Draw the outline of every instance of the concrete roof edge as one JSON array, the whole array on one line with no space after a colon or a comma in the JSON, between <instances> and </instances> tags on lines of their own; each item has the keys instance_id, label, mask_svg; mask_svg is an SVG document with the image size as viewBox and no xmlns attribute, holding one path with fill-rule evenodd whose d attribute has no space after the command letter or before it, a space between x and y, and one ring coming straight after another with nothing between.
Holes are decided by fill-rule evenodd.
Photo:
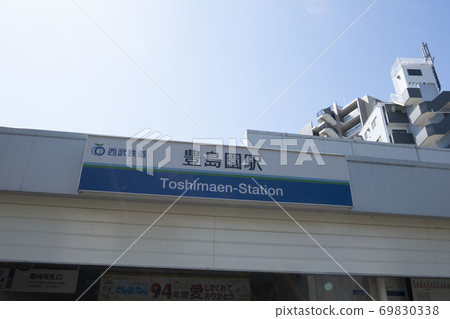
<instances>
[{"instance_id":1,"label":"concrete roof edge","mask_svg":"<svg viewBox=\"0 0 450 319\"><path fill-rule=\"evenodd\" d=\"M4 127L0 126L0 134L24 135L29 136L34 136L49 137L60 138L73 139L86 140L89 134L58 131L42 130L36 129L16 128L8 127Z\"/></svg>"}]
</instances>

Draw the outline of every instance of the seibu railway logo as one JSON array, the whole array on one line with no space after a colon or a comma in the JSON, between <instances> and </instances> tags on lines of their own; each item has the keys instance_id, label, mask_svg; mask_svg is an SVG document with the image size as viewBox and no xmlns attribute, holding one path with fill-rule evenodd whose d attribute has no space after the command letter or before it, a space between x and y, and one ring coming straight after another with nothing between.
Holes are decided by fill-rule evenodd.
<instances>
[{"instance_id":1,"label":"seibu railway logo","mask_svg":"<svg viewBox=\"0 0 450 319\"><path fill-rule=\"evenodd\" d=\"M99 144L95 143L95 146L91 148L91 154L95 156L100 156L104 155L106 151L104 147L102 146L105 144Z\"/></svg>"},{"instance_id":2,"label":"seibu railway logo","mask_svg":"<svg viewBox=\"0 0 450 319\"><path fill-rule=\"evenodd\" d=\"M94 145L90 151L91 154L98 157L105 155L109 157L120 157L125 158L126 166L142 172L145 170L148 175L153 175L154 159L154 152L171 139L171 137L163 135L159 132L153 131L149 129L144 129L132 137L127 140L125 148L121 147L107 146L103 143L94 143ZM159 170L171 160L171 150L170 146L167 146L164 154L164 158L156 163L156 166Z\"/></svg>"}]
</instances>

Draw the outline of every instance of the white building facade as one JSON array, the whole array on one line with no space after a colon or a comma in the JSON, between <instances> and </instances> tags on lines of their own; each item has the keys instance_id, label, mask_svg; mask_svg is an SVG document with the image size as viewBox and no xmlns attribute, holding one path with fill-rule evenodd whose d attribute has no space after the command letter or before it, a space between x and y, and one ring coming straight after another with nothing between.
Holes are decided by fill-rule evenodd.
<instances>
[{"instance_id":1,"label":"white building facade","mask_svg":"<svg viewBox=\"0 0 450 319\"><path fill-rule=\"evenodd\" d=\"M344 107L340 107L336 103L331 107L319 111L317 119L319 125L313 127L312 122L300 130L301 134L350 139L356 138L371 141L406 144L415 144L421 146L428 146L446 148L450 146L450 91L441 91L441 87L434 64L434 60L430 54L427 44L422 43L424 58L398 58L391 69L391 76L396 93L390 95L390 102L385 102L366 95L363 99L356 99ZM346 109L351 110L352 116L347 115Z\"/></svg>"}]
</instances>

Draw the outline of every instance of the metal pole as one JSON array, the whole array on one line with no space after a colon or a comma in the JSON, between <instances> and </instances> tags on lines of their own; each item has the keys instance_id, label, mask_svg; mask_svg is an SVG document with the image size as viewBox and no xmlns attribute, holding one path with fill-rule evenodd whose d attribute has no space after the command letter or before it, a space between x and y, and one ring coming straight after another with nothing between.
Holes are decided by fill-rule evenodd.
<instances>
[{"instance_id":1,"label":"metal pole","mask_svg":"<svg viewBox=\"0 0 450 319\"><path fill-rule=\"evenodd\" d=\"M376 279L376 283L378 295L379 301L388 301L384 277L377 277Z\"/></svg>"}]
</instances>

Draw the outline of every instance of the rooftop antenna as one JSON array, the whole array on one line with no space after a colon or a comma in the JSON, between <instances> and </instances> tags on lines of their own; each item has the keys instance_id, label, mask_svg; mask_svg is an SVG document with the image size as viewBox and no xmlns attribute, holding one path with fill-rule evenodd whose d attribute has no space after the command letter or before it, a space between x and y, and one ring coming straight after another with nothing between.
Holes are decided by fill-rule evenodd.
<instances>
[{"instance_id":1,"label":"rooftop antenna","mask_svg":"<svg viewBox=\"0 0 450 319\"><path fill-rule=\"evenodd\" d=\"M427 43L423 42L421 42L421 48L425 59L430 60L433 62L434 62L434 58L432 58L430 51L428 47Z\"/></svg>"},{"instance_id":2,"label":"rooftop antenna","mask_svg":"<svg viewBox=\"0 0 450 319\"><path fill-rule=\"evenodd\" d=\"M437 75L434 65L434 58L432 57L429 49L427 43L423 42L421 42L421 47L423 54L423 55L426 60L431 62L431 66L433 74L435 78L439 91L441 91L441 87L440 82Z\"/></svg>"}]
</instances>

